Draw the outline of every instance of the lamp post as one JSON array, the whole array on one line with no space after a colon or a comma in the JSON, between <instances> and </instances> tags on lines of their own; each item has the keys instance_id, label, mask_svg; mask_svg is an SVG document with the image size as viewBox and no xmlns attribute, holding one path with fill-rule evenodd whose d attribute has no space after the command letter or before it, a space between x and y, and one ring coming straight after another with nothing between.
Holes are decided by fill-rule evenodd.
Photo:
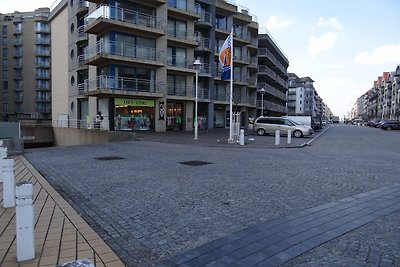
<instances>
[{"instance_id":1,"label":"lamp post","mask_svg":"<svg viewBox=\"0 0 400 267\"><path fill-rule=\"evenodd\" d=\"M265 93L266 92L264 88L261 88L259 92L261 96L261 101L262 99L261 104L261 115L263 118L264 114L264 110L263 101L263 97Z\"/></svg>"},{"instance_id":2,"label":"lamp post","mask_svg":"<svg viewBox=\"0 0 400 267\"><path fill-rule=\"evenodd\" d=\"M201 63L199 59L196 59L193 64L196 72L195 79L195 114L194 123L195 127L194 134L194 140L198 140L198 118L197 120L198 114L198 72L201 65Z\"/></svg>"}]
</instances>

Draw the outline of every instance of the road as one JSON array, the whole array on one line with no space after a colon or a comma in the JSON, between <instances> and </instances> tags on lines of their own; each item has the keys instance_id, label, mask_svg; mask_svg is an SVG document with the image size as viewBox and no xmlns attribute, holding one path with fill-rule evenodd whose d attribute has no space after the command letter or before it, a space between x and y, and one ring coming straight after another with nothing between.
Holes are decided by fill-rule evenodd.
<instances>
[{"instance_id":1,"label":"road","mask_svg":"<svg viewBox=\"0 0 400 267\"><path fill-rule=\"evenodd\" d=\"M100 235L128 266L152 266L211 241L244 229L321 205L387 186L396 185L400 182L398 163L400 159L400 131L382 131L378 129L345 125L333 125L307 147L286 149L208 146L140 141L113 143L101 145L51 148L28 150L25 156ZM334 239L287 262L284 266L370 266L400 266L400 210L390 214ZM180 164L187 161L210 163L199 166Z\"/></svg>"}]
</instances>

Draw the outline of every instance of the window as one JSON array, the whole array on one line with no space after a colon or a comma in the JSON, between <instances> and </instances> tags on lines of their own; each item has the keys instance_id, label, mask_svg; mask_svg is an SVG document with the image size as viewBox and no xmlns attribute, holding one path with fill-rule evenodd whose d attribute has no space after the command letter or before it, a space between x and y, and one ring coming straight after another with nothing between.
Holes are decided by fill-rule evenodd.
<instances>
[{"instance_id":1,"label":"window","mask_svg":"<svg viewBox=\"0 0 400 267\"><path fill-rule=\"evenodd\" d=\"M4 69L5 67L5 69L8 68L8 59L3 59L2 65Z\"/></svg>"},{"instance_id":2,"label":"window","mask_svg":"<svg viewBox=\"0 0 400 267\"><path fill-rule=\"evenodd\" d=\"M186 76L176 75L169 75L167 76L168 90L168 94L171 95L186 96Z\"/></svg>"},{"instance_id":3,"label":"window","mask_svg":"<svg viewBox=\"0 0 400 267\"><path fill-rule=\"evenodd\" d=\"M22 32L22 24L20 23L16 23L15 26L15 33L19 33Z\"/></svg>"},{"instance_id":4,"label":"window","mask_svg":"<svg viewBox=\"0 0 400 267\"><path fill-rule=\"evenodd\" d=\"M8 112L8 103L3 103L3 112Z\"/></svg>"},{"instance_id":5,"label":"window","mask_svg":"<svg viewBox=\"0 0 400 267\"><path fill-rule=\"evenodd\" d=\"M301 99L303 97L301 93L300 96Z\"/></svg>"},{"instance_id":6,"label":"window","mask_svg":"<svg viewBox=\"0 0 400 267\"><path fill-rule=\"evenodd\" d=\"M6 58L7 56L8 58L8 48L3 48L2 52L2 56Z\"/></svg>"},{"instance_id":7,"label":"window","mask_svg":"<svg viewBox=\"0 0 400 267\"><path fill-rule=\"evenodd\" d=\"M2 44L3 46L7 46L8 44L8 38L7 37L3 37L2 40Z\"/></svg>"},{"instance_id":8,"label":"window","mask_svg":"<svg viewBox=\"0 0 400 267\"><path fill-rule=\"evenodd\" d=\"M3 70L3 79L7 80L8 78L8 70Z\"/></svg>"},{"instance_id":9,"label":"window","mask_svg":"<svg viewBox=\"0 0 400 267\"><path fill-rule=\"evenodd\" d=\"M302 101L300 101L299 104L302 104Z\"/></svg>"},{"instance_id":10,"label":"window","mask_svg":"<svg viewBox=\"0 0 400 267\"><path fill-rule=\"evenodd\" d=\"M3 102L8 102L8 92L7 91L3 91Z\"/></svg>"},{"instance_id":11,"label":"window","mask_svg":"<svg viewBox=\"0 0 400 267\"><path fill-rule=\"evenodd\" d=\"M186 49L184 48L174 47L170 47L169 45L168 50L168 65L177 67L186 68L187 66Z\"/></svg>"},{"instance_id":12,"label":"window","mask_svg":"<svg viewBox=\"0 0 400 267\"><path fill-rule=\"evenodd\" d=\"M7 25L3 25L2 28L2 35L7 35L8 33Z\"/></svg>"},{"instance_id":13,"label":"window","mask_svg":"<svg viewBox=\"0 0 400 267\"><path fill-rule=\"evenodd\" d=\"M8 90L8 81L3 81L3 90Z\"/></svg>"},{"instance_id":14,"label":"window","mask_svg":"<svg viewBox=\"0 0 400 267\"><path fill-rule=\"evenodd\" d=\"M168 31L167 29L168 35L178 38L188 39L187 38L187 26L185 21L176 20L168 19Z\"/></svg>"}]
</instances>

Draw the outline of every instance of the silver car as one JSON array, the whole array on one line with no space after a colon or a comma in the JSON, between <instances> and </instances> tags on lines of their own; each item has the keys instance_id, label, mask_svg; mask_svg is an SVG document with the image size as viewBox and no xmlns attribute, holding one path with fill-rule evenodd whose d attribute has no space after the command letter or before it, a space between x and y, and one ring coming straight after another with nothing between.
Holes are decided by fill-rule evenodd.
<instances>
[{"instance_id":1,"label":"silver car","mask_svg":"<svg viewBox=\"0 0 400 267\"><path fill-rule=\"evenodd\" d=\"M280 130L281 134L287 134L288 129L289 131L290 129L294 137L299 138L304 136L308 136L313 135L314 132L312 128L306 125L301 124L295 121L288 118L280 117L260 117L255 120L253 127L253 131L257 133L257 134L261 136L267 134L275 134L275 130Z\"/></svg>"}]
</instances>

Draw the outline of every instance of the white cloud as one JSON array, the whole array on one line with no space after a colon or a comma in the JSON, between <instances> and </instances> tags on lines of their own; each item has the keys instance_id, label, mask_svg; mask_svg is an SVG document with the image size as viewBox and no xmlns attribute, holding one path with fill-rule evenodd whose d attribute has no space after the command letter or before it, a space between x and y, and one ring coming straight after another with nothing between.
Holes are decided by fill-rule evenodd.
<instances>
[{"instance_id":1,"label":"white cloud","mask_svg":"<svg viewBox=\"0 0 400 267\"><path fill-rule=\"evenodd\" d=\"M342 28L342 26L338 19L334 18L325 19L323 18L319 18L318 24L316 25L321 27L324 26L333 26L335 29L340 31Z\"/></svg>"},{"instance_id":2,"label":"white cloud","mask_svg":"<svg viewBox=\"0 0 400 267\"><path fill-rule=\"evenodd\" d=\"M276 16L273 16L269 17L266 25L267 29L268 30L281 29L286 28L292 25L293 23L293 21L289 20L279 21L278 17Z\"/></svg>"},{"instance_id":3,"label":"white cloud","mask_svg":"<svg viewBox=\"0 0 400 267\"><path fill-rule=\"evenodd\" d=\"M381 45L383 46L376 47L372 53L366 52L362 52L356 55L355 59L355 63L357 64L364 65L379 65L389 63L398 64L400 61L400 45Z\"/></svg>"},{"instance_id":4,"label":"white cloud","mask_svg":"<svg viewBox=\"0 0 400 267\"><path fill-rule=\"evenodd\" d=\"M314 57L321 53L322 52L331 48L334 47L338 38L338 33L332 32L328 32L318 37L316 36L310 36L309 41L308 50L311 56Z\"/></svg>"}]
</instances>

